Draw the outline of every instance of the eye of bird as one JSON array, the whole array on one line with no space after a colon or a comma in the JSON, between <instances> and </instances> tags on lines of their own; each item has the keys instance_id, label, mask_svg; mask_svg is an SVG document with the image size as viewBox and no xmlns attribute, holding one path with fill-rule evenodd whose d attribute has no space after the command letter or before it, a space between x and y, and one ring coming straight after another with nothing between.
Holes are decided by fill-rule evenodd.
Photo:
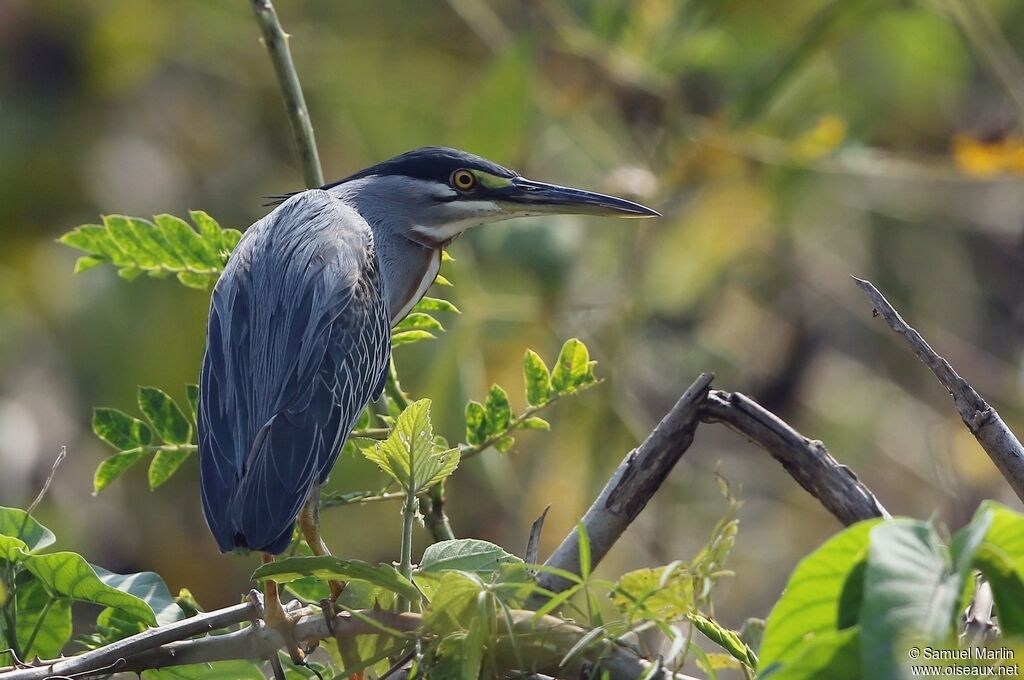
<instances>
[{"instance_id":1,"label":"eye of bird","mask_svg":"<svg viewBox=\"0 0 1024 680\"><path fill-rule=\"evenodd\" d=\"M468 191L474 188L477 183L477 178L471 171L464 169L460 169L453 172L450 179L451 185L458 190L463 191Z\"/></svg>"}]
</instances>

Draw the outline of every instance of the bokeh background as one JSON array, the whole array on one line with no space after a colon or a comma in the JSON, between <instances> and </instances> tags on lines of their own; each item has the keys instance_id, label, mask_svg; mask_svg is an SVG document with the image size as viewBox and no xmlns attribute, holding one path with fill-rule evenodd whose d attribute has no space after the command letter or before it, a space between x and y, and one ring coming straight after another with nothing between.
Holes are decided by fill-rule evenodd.
<instances>
[{"instance_id":1,"label":"bokeh background","mask_svg":"<svg viewBox=\"0 0 1024 680\"><path fill-rule=\"evenodd\" d=\"M445 271L462 316L440 315L448 331L439 339L396 350L403 384L413 395L433 398L435 425L453 441L463 438L462 407L498 381L522 408L521 357L529 346L551 362L564 339L577 335L589 345L605 383L550 410L553 432L526 432L506 456L493 451L464 464L449 487L449 508L456 534L490 539L521 553L532 520L551 504L541 551L546 556L581 514L621 457L641 440L700 371L715 371L717 387L749 393L852 467L891 511L960 526L984 497L1020 506L960 422L941 387L877 318L849 279L868 276L1015 427L1024 428L1021 363L1024 200L1024 5L1016 0L571 0L319 1L279 3L312 113L326 174L333 179L418 145L465 147L536 178L629 195L664 212L660 220L531 219L479 228L455 242ZM197 0L2 0L0 18L0 505L27 506L63 445L69 454L38 514L68 548L111 570L155 570L211 607L233 603L244 590L256 559L218 555L200 514L195 460L158 491L148 491L142 465L94 498L91 472L109 452L88 430L94 405L133 411L137 385L158 385L180 399L199 368L208 295L165 280L121 281L109 266L72 275L76 253L53 241L62 232L109 212L145 216L201 208L239 229L264 215L261 196L299 188L302 182L273 75L247 2ZM706 425L661 492L600 568L603 576L693 556L726 506L712 475L718 467L744 500L732 566L737 574L715 597L716 613L728 626L767 612L797 560L839 527L769 456L721 427ZM380 504L325 512L327 542L343 555L375 561L398 557L399 507ZM383 480L370 463L346 456L331 479L335 490L378 489Z\"/></svg>"}]
</instances>

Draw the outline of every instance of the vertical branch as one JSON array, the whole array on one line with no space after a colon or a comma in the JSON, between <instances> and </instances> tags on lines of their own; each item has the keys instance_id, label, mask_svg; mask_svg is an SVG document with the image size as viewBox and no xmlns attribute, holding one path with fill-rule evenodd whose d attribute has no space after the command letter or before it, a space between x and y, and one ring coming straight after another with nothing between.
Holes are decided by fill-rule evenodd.
<instances>
[{"instance_id":1,"label":"vertical branch","mask_svg":"<svg viewBox=\"0 0 1024 680\"><path fill-rule=\"evenodd\" d=\"M306 188L314 188L322 186L324 182L313 129L301 86L288 45L288 36L284 31L278 19L271 0L251 0L256 19L261 29L265 45L271 57L302 167Z\"/></svg>"}]
</instances>

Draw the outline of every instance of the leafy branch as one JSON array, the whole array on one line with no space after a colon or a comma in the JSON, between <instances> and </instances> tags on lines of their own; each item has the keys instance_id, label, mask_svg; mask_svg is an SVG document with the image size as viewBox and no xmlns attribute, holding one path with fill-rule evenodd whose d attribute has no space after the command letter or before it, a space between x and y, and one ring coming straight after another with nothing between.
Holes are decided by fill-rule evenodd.
<instances>
[{"instance_id":1,"label":"leafy branch","mask_svg":"<svg viewBox=\"0 0 1024 680\"><path fill-rule=\"evenodd\" d=\"M62 243L87 253L78 259L75 268L76 273L83 272L105 262L113 264L122 278L131 281L144 273L160 279L174 274L182 284L192 288L207 289L215 282L242 234L238 230L221 227L218 222L203 211L195 210L189 212L194 227L177 217L166 214L157 215L153 221L121 215L103 216L101 224L81 225L57 239Z\"/></svg>"}]
</instances>

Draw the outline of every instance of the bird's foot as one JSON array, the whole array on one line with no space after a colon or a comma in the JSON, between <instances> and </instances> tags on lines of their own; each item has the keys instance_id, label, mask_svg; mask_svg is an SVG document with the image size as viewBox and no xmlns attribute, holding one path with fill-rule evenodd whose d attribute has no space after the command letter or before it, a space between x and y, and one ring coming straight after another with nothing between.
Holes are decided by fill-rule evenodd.
<instances>
[{"instance_id":1,"label":"bird's foot","mask_svg":"<svg viewBox=\"0 0 1024 680\"><path fill-rule=\"evenodd\" d=\"M263 619L266 625L278 633L284 641L285 647L293 663L304 666L306 656L309 651L300 647L295 631L295 627L302 614L292 611L286 611L281 605L279 600L268 598Z\"/></svg>"}]
</instances>

